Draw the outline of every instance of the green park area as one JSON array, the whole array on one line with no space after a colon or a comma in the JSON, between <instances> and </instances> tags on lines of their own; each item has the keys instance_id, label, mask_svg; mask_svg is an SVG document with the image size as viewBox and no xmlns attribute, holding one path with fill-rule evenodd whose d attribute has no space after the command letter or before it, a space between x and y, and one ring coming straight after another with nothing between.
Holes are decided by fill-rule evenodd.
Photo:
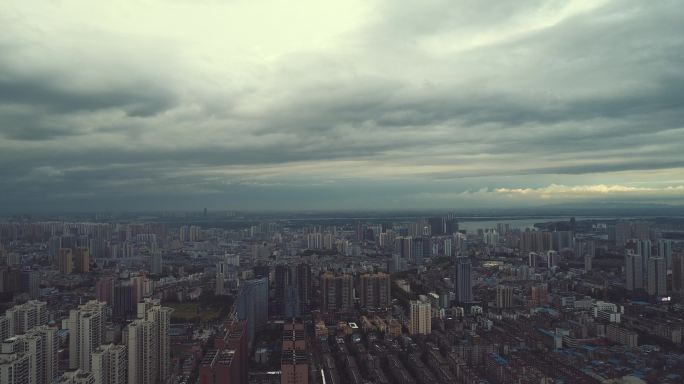
<instances>
[{"instance_id":1,"label":"green park area","mask_svg":"<svg viewBox=\"0 0 684 384\"><path fill-rule=\"evenodd\" d=\"M221 316L222 308L217 305L204 306L200 307L200 303L170 303L165 305L172 308L173 308L172 321L183 322L191 322L195 321L210 322L219 320Z\"/></svg>"}]
</instances>

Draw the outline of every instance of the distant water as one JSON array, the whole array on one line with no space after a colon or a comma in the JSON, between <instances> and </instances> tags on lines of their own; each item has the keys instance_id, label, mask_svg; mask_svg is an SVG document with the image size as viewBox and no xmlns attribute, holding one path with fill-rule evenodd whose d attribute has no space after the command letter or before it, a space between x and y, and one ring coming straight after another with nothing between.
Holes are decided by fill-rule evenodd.
<instances>
[{"instance_id":1,"label":"distant water","mask_svg":"<svg viewBox=\"0 0 684 384\"><path fill-rule=\"evenodd\" d=\"M465 221L467 218L460 218L458 222L460 230L465 230L469 233L475 232L479 229L483 229L496 228L498 223L509 224L511 229L521 229L523 230L528 228L533 229L535 224L538 223L564 221L570 221L571 215L566 217L533 217L521 219L501 219L495 218L470 221ZM594 220L604 219L608 220L611 218L601 217L574 217L577 221L593 219Z\"/></svg>"}]
</instances>

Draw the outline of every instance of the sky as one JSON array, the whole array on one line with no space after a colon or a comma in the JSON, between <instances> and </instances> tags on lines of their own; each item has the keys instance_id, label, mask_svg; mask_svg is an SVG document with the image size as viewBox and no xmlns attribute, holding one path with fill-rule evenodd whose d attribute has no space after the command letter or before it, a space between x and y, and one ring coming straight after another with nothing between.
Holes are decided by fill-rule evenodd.
<instances>
[{"instance_id":1,"label":"sky","mask_svg":"<svg viewBox=\"0 0 684 384\"><path fill-rule=\"evenodd\" d=\"M615 202L629 204L684 204L684 8L679 1L587 1L365 0L323 1L202 0L72 1L3 0L0 9L0 212L168 209L294 210L361 209L466 209Z\"/></svg>"}]
</instances>

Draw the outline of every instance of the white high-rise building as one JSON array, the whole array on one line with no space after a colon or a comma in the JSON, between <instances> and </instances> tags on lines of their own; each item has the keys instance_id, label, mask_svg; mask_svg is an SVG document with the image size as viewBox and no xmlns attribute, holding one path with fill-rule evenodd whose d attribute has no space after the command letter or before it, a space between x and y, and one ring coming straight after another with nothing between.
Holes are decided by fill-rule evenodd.
<instances>
[{"instance_id":1,"label":"white high-rise building","mask_svg":"<svg viewBox=\"0 0 684 384\"><path fill-rule=\"evenodd\" d=\"M138 319L128 325L128 384L154 384L158 382L165 382L170 374L170 339L169 332L172 309L161 306L158 300L145 299L145 301L138 303Z\"/></svg>"},{"instance_id":2,"label":"white high-rise building","mask_svg":"<svg viewBox=\"0 0 684 384\"><path fill-rule=\"evenodd\" d=\"M666 275L667 271L665 261L665 259L660 257L652 257L648 262L648 293L653 296L662 297L667 295Z\"/></svg>"},{"instance_id":3,"label":"white high-rise building","mask_svg":"<svg viewBox=\"0 0 684 384\"><path fill-rule=\"evenodd\" d=\"M142 319L137 319L128 325L128 340L127 344L128 350L128 384L154 384L158 382L158 370L156 369L158 365L156 360L157 352L156 328L152 322Z\"/></svg>"},{"instance_id":4,"label":"white high-rise building","mask_svg":"<svg viewBox=\"0 0 684 384\"><path fill-rule=\"evenodd\" d=\"M536 268L538 265L539 260L539 256L537 252L529 252L528 257L528 266L531 268Z\"/></svg>"},{"instance_id":5,"label":"white high-rise building","mask_svg":"<svg viewBox=\"0 0 684 384\"><path fill-rule=\"evenodd\" d=\"M28 380L27 382L35 384L49 384L56 378L57 372L57 351L58 343L56 329L46 326L42 326L31 329L25 334L12 337L5 340L2 344L2 353L28 356L29 363ZM13 361L18 359L7 359Z\"/></svg>"},{"instance_id":6,"label":"white high-rise building","mask_svg":"<svg viewBox=\"0 0 684 384\"><path fill-rule=\"evenodd\" d=\"M419 334L425 335L431 333L431 305L429 302L417 301L412 300L410 303L410 323L409 321L410 332L412 335Z\"/></svg>"},{"instance_id":7,"label":"white high-rise building","mask_svg":"<svg viewBox=\"0 0 684 384\"><path fill-rule=\"evenodd\" d=\"M85 371L79 369L75 371L71 372L65 372L59 384L95 384L95 380L94 376L91 372Z\"/></svg>"},{"instance_id":8,"label":"white high-rise building","mask_svg":"<svg viewBox=\"0 0 684 384\"><path fill-rule=\"evenodd\" d=\"M23 304L15 306L7 310L4 316L6 317L13 328L13 334L17 335L26 333L29 330L37 326L44 325L48 323L48 316L47 303L35 300L31 300Z\"/></svg>"},{"instance_id":9,"label":"white high-rise building","mask_svg":"<svg viewBox=\"0 0 684 384\"><path fill-rule=\"evenodd\" d=\"M31 365L30 357L28 354L10 353L0 353L0 383L7 384L25 384L30 383L31 375L30 369Z\"/></svg>"},{"instance_id":10,"label":"white high-rise building","mask_svg":"<svg viewBox=\"0 0 684 384\"><path fill-rule=\"evenodd\" d=\"M84 371L90 372L91 354L104 342L105 326L108 310L106 303L94 300L79 306L76 310L71 310L68 319L69 341L69 369L80 369Z\"/></svg>"},{"instance_id":11,"label":"white high-rise building","mask_svg":"<svg viewBox=\"0 0 684 384\"><path fill-rule=\"evenodd\" d=\"M628 250L625 256L626 286L626 289L630 291L643 288L643 269L642 256L634 253Z\"/></svg>"},{"instance_id":12,"label":"white high-rise building","mask_svg":"<svg viewBox=\"0 0 684 384\"><path fill-rule=\"evenodd\" d=\"M158 301L149 300L153 304L146 310L146 320L154 323L157 329L158 357L158 368L160 380L165 381L169 376L171 372L170 349L170 324L172 309L167 307L162 307Z\"/></svg>"},{"instance_id":13,"label":"white high-rise building","mask_svg":"<svg viewBox=\"0 0 684 384\"><path fill-rule=\"evenodd\" d=\"M120 345L109 344L103 345L93 352L91 366L95 381L95 384L126 384L128 379L127 373L128 363L126 346Z\"/></svg>"},{"instance_id":14,"label":"white high-rise building","mask_svg":"<svg viewBox=\"0 0 684 384\"><path fill-rule=\"evenodd\" d=\"M13 316L0 316L0 341L4 340L13 336L14 336L14 320Z\"/></svg>"}]
</instances>

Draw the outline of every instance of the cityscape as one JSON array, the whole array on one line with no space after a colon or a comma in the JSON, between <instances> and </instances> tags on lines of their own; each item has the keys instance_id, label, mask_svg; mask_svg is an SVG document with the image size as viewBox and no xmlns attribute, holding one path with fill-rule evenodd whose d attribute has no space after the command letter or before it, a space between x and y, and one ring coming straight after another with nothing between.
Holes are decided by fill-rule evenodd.
<instances>
[{"instance_id":1,"label":"cityscape","mask_svg":"<svg viewBox=\"0 0 684 384\"><path fill-rule=\"evenodd\" d=\"M297 0L1 0L0 5L0 384L684 384L684 8L679 0Z\"/></svg>"},{"instance_id":2,"label":"cityscape","mask_svg":"<svg viewBox=\"0 0 684 384\"><path fill-rule=\"evenodd\" d=\"M0 371L2 384L99 383L201 383L681 383L684 376L682 333L684 316L684 220L680 217L640 218L493 218L459 217L455 212L431 216L395 215L257 215L203 210L198 212L112 215L102 214L44 219L15 216L0 224L2 301Z\"/></svg>"}]
</instances>

